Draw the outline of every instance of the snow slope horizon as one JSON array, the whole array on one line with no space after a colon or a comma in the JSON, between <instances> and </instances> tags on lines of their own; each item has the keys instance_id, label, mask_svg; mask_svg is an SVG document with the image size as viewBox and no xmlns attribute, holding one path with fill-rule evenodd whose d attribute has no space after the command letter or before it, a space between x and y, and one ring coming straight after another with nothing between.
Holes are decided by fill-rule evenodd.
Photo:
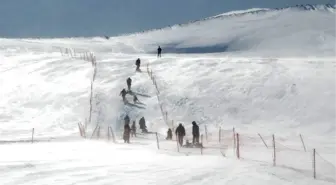
<instances>
[{"instance_id":1,"label":"snow slope horizon","mask_svg":"<svg viewBox=\"0 0 336 185\"><path fill-rule=\"evenodd\" d=\"M332 57L336 56L335 49L335 5L297 5L299 6L277 9L256 9L234 12L230 12L196 21L188 23L146 32L139 34L132 34L124 37L131 43L135 39L137 40L135 48L141 48L140 52L153 53L153 48L160 44L166 53L185 53L189 54L196 53L213 53L224 52L230 55L262 57L281 57L285 56L292 57ZM142 43L143 40L149 40L151 43ZM142 45L138 46L139 42ZM183 39L177 36L183 37Z\"/></svg>"},{"instance_id":2,"label":"snow slope horizon","mask_svg":"<svg viewBox=\"0 0 336 185\"><path fill-rule=\"evenodd\" d=\"M207 54L224 53L230 56L238 56L264 58L310 58L314 57L321 58L331 58L335 56L336 50L336 35L335 27L331 23L336 21L335 5L298 5L293 7L289 7L276 9L261 9L259 8L229 12L200 20L194 21L184 24L125 35L116 37L112 37L108 40L100 37L87 38L23 39L16 39L19 40L36 43L53 42L56 47L79 47L71 44L73 40L81 40L84 44L79 48L90 50L106 52L130 54L154 54L158 45L161 45L164 53L181 54Z\"/></svg>"},{"instance_id":3,"label":"snow slope horizon","mask_svg":"<svg viewBox=\"0 0 336 185\"><path fill-rule=\"evenodd\" d=\"M99 53L99 51L106 52L130 54L154 54L157 47L160 44L164 53L179 54L206 54L224 53L230 56L238 56L262 58L310 58L314 57L319 58L334 58L336 55L335 38L335 5L300 5L300 6L278 9L256 9L234 12L230 12L196 21L178 25L126 35L122 35L117 37L112 37L108 40L97 37L92 38L38 39L17 39L19 40L37 42L35 43L53 42L54 46L67 47L79 47L70 45L74 39L83 41L82 49L92 49L92 46L98 46L93 50Z\"/></svg>"},{"instance_id":4,"label":"snow slope horizon","mask_svg":"<svg viewBox=\"0 0 336 185\"><path fill-rule=\"evenodd\" d=\"M0 140L23 140L31 137L31 128L35 128L36 139L56 139L49 143L37 143L32 146L23 144L0 145L4 156L1 160L0 171L4 172L0 179L5 185L58 183L65 184L107 184L112 182L128 184L135 181L141 184L207 184L212 183L233 185L242 184L267 184L271 182L275 185L287 183L300 184L334 184L335 125L336 119L334 102L336 94L335 73L335 58L331 53L331 40L335 37L333 25L323 24L333 19L334 13L315 11L298 12L290 10L260 14L211 20L181 28L117 37L107 40L99 38L67 39L1 39L0 48L0 97ZM202 134L206 124L209 133L217 138L218 127L228 130L234 127L241 135L243 146L241 152L243 160L235 161L230 140L222 141L226 158L222 157L218 149L206 149L203 156L182 156L189 151L175 152L176 143L168 141L161 144L162 150L156 152L156 144L154 140L133 140L134 145L110 144L101 142L80 140L77 125L88 117L90 90L90 83L92 72L91 64L82 60L61 55L57 47L70 47L78 51L89 50L95 52L97 59L97 73L94 85L94 105L93 120L89 127L90 132L97 123L102 127L112 126L120 134L123 116L128 113L132 120L139 120L140 116L145 116L149 130L165 134L168 127L163 120L155 94L155 89L146 72L146 64L153 70L160 92L160 98L169 114L169 122L184 123L187 130L187 138L190 138L190 123L194 120L199 123ZM277 154L277 167L271 167L270 163L272 154L260 141L256 144L248 137L260 132L266 139L275 134L278 142L298 148L297 143L301 144L298 135L303 134L308 152L282 150L279 144ZM243 36L240 45L238 41L231 42L238 47L247 43L260 46L260 41L267 41L277 30L279 38L269 42L283 48L282 52L270 53L265 46L261 47L216 53L212 53L214 44ZM142 104L124 106L119 95L120 90L125 87L125 79L130 76L133 80L132 90L137 93ZM318 161L318 180L313 180L311 173L311 148L316 148L318 152L333 163ZM163 57L159 59L153 54L157 44L155 40L168 44L174 42L180 43L171 48L170 54L165 47ZM134 73L134 62L139 56L142 61L142 73ZM293 56L287 52L294 48L294 52L307 53L299 58L287 59ZM313 39L302 41L315 35L319 35L326 38L322 44ZM293 46L286 44L301 34L300 41ZM314 28L312 24L318 23L322 27ZM196 47L201 47L198 52L191 52ZM223 30L227 32L227 37L222 37ZM231 138L232 132L223 135ZM310 59L307 52L315 57ZM255 58L245 57L254 54ZM199 40L200 36L207 41ZM287 29L279 29L285 25ZM306 33L304 28L310 28Z\"/></svg>"},{"instance_id":5,"label":"snow slope horizon","mask_svg":"<svg viewBox=\"0 0 336 185\"><path fill-rule=\"evenodd\" d=\"M307 4L299 4L295 6L290 6L282 8L253 8L241 10L234 10L220 14L209 17L204 18L202 19L190 21L186 23L176 24L174 25L161 28L155 29L146 30L134 33L128 34L122 34L115 37L117 37L130 35L142 33L155 31L172 28L175 27L179 27L186 26L190 24L202 22L213 19L223 18L238 17L246 15L254 14L265 13L272 11L282 11L286 10L305 11L320 11L335 12L336 10L336 3L335 5L329 4L313 4L315 5Z\"/></svg>"}]
</instances>

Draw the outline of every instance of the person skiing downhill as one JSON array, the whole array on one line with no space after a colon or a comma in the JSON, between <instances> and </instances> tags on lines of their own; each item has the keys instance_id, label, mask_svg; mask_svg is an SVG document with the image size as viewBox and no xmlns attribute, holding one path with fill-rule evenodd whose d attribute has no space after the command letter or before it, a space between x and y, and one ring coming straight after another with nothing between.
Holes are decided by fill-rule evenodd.
<instances>
[{"instance_id":1,"label":"person skiing downhill","mask_svg":"<svg viewBox=\"0 0 336 185\"><path fill-rule=\"evenodd\" d=\"M159 58L161 58L161 52L162 50L160 46L159 46L157 50L158 51L157 56Z\"/></svg>"},{"instance_id":2,"label":"person skiing downhill","mask_svg":"<svg viewBox=\"0 0 336 185\"><path fill-rule=\"evenodd\" d=\"M129 91L131 91L132 78L131 80L130 76L126 81L127 82L128 90Z\"/></svg>"},{"instance_id":3,"label":"person skiing downhill","mask_svg":"<svg viewBox=\"0 0 336 185\"><path fill-rule=\"evenodd\" d=\"M136 71L140 71L140 64L141 62L139 57L136 61L136 63L135 63L137 67L136 66Z\"/></svg>"},{"instance_id":4,"label":"person skiing downhill","mask_svg":"<svg viewBox=\"0 0 336 185\"><path fill-rule=\"evenodd\" d=\"M177 137L178 141L178 143L181 145L179 146L183 146L183 138L185 135L185 129L181 123L180 123L178 127L176 128L175 133Z\"/></svg>"},{"instance_id":5,"label":"person skiing downhill","mask_svg":"<svg viewBox=\"0 0 336 185\"><path fill-rule=\"evenodd\" d=\"M134 93L133 97L133 101L135 105L138 101L139 103L139 101L136 95Z\"/></svg>"},{"instance_id":6,"label":"person skiing downhill","mask_svg":"<svg viewBox=\"0 0 336 185\"><path fill-rule=\"evenodd\" d=\"M192 123L193 126L192 127L193 143L194 145L199 143L199 135L200 135L199 131L199 127L194 120Z\"/></svg>"},{"instance_id":7,"label":"person skiing downhill","mask_svg":"<svg viewBox=\"0 0 336 185\"><path fill-rule=\"evenodd\" d=\"M127 92L124 88L120 93L120 95L121 95L124 102L126 101L125 95L126 97Z\"/></svg>"}]
</instances>

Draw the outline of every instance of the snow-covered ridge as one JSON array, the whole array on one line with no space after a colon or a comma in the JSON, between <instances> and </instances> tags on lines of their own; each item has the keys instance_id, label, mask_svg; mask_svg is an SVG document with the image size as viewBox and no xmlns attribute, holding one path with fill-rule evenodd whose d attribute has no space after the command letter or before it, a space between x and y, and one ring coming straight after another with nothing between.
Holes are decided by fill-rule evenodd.
<instances>
[{"instance_id":1,"label":"snow-covered ridge","mask_svg":"<svg viewBox=\"0 0 336 185\"><path fill-rule=\"evenodd\" d=\"M335 13L336 7L336 5L326 4L321 4L313 5L308 4L304 5L300 5L292 6L281 8L268 9L266 8L255 8L244 10L242 10L232 11L206 18L197 20L190 21L186 23L176 24L174 25L161 28L146 30L143 31L130 34L123 34L125 35L129 35L154 31L166 29L179 27L184 26L191 24L213 19L220 19L232 17L236 17L243 16L251 14L257 14L270 12L279 11L291 10L310 11L325 11Z\"/></svg>"},{"instance_id":2,"label":"snow-covered ridge","mask_svg":"<svg viewBox=\"0 0 336 185\"><path fill-rule=\"evenodd\" d=\"M168 27L125 35L117 37L112 37L108 40L100 37L90 38L78 38L52 39L55 47L66 47L89 50L93 49L96 52L106 52L106 50L113 53L142 54L154 53L158 45L162 46L165 54L172 53L186 54L224 53L231 55L242 55L250 57L276 58L279 57L313 57L333 58L335 55L335 46L334 41L336 37L334 24L335 20L335 6L329 5L302 5L279 9L252 9L240 11L229 12L200 20ZM51 39L43 39L39 40L33 39L20 39L21 42L37 43L49 43ZM76 44L79 39L83 43L79 46Z\"/></svg>"}]
</instances>

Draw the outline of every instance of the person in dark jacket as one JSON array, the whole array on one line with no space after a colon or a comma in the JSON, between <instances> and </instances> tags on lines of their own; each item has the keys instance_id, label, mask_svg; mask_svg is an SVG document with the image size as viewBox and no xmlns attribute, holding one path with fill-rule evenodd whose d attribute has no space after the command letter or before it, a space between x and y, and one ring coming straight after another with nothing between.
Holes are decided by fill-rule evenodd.
<instances>
[{"instance_id":1,"label":"person in dark jacket","mask_svg":"<svg viewBox=\"0 0 336 185\"><path fill-rule=\"evenodd\" d=\"M123 135L124 143L130 143L130 137L131 129L128 123L124 125L124 131Z\"/></svg>"},{"instance_id":2,"label":"person in dark jacket","mask_svg":"<svg viewBox=\"0 0 336 185\"><path fill-rule=\"evenodd\" d=\"M199 143L199 138L200 134L199 131L199 127L194 120L192 123L193 126L192 127L193 143L194 145Z\"/></svg>"},{"instance_id":3,"label":"person in dark jacket","mask_svg":"<svg viewBox=\"0 0 336 185\"><path fill-rule=\"evenodd\" d=\"M130 77L125 81L127 82L128 90L129 92L131 89L132 79Z\"/></svg>"},{"instance_id":4,"label":"person in dark jacket","mask_svg":"<svg viewBox=\"0 0 336 185\"><path fill-rule=\"evenodd\" d=\"M147 133L148 132L147 129L145 119L143 116L139 121L140 128L142 131L142 133Z\"/></svg>"},{"instance_id":5,"label":"person in dark jacket","mask_svg":"<svg viewBox=\"0 0 336 185\"><path fill-rule=\"evenodd\" d=\"M131 135L132 137L136 137L136 124L135 126L136 122L134 120L133 123L131 127L131 132L132 130Z\"/></svg>"},{"instance_id":6,"label":"person in dark jacket","mask_svg":"<svg viewBox=\"0 0 336 185\"><path fill-rule=\"evenodd\" d=\"M166 140L172 140L172 130L169 128L167 132L167 135Z\"/></svg>"},{"instance_id":7,"label":"person in dark jacket","mask_svg":"<svg viewBox=\"0 0 336 185\"><path fill-rule=\"evenodd\" d=\"M161 59L161 52L162 50L160 46L159 46L157 50L158 52L158 59L160 57Z\"/></svg>"},{"instance_id":8,"label":"person in dark jacket","mask_svg":"<svg viewBox=\"0 0 336 185\"><path fill-rule=\"evenodd\" d=\"M140 64L141 62L139 57L136 61L136 63L135 63L137 67L136 66L136 71L140 71Z\"/></svg>"},{"instance_id":9,"label":"person in dark jacket","mask_svg":"<svg viewBox=\"0 0 336 185\"><path fill-rule=\"evenodd\" d=\"M122 96L124 103L126 100L125 95L126 97L127 92L124 88L120 93L121 97Z\"/></svg>"},{"instance_id":10,"label":"person in dark jacket","mask_svg":"<svg viewBox=\"0 0 336 185\"><path fill-rule=\"evenodd\" d=\"M129 124L130 123L130 119L128 115L126 115L124 119L125 123L125 124Z\"/></svg>"},{"instance_id":11,"label":"person in dark jacket","mask_svg":"<svg viewBox=\"0 0 336 185\"><path fill-rule=\"evenodd\" d=\"M180 145L181 147L183 144L183 138L185 135L185 129L181 123L180 123L178 127L177 127L175 131L178 141L178 142Z\"/></svg>"}]
</instances>

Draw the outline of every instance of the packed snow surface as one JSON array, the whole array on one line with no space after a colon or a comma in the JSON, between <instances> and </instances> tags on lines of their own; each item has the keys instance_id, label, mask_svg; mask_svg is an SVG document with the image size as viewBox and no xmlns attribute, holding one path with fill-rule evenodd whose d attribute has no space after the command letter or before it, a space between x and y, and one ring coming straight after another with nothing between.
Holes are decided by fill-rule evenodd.
<instances>
[{"instance_id":1,"label":"packed snow surface","mask_svg":"<svg viewBox=\"0 0 336 185\"><path fill-rule=\"evenodd\" d=\"M165 184L170 185L193 184L225 184L229 185L248 184L335 184L335 89L335 12L320 7L315 10L304 10L293 8L279 10L257 9L223 14L201 21L167 28L106 39L100 38L0 39L0 122L1 126L0 135L0 183L4 185L37 184ZM191 121L197 121L204 136L207 127L208 137L201 155L201 150L181 148L178 153L175 141L165 141L165 135L169 125L183 123L187 131L187 139L191 139ZM79 137L77 124L88 118L90 106L90 86L94 69L90 62L79 59L88 51L93 52L97 59L95 80L93 84L92 121L88 125L89 138L97 123L102 129L102 140L85 140ZM142 135L131 139L131 145L121 142L122 120L127 113L135 121L144 116L150 131L158 132L160 144L158 151L155 135ZM133 81L132 89L142 103L124 105L119 95L129 76ZM241 160L236 160L232 138L232 127L240 134ZM155 87L147 73L147 65L155 76L161 104L168 113L168 121L162 117ZM108 126L113 128L117 136L117 144L106 141L106 130ZM316 159L317 178L313 180L312 149L317 150ZM276 137L276 167L272 163L272 134ZM142 60L141 73L135 71L135 61L138 57ZM77 52L75 58L63 53L68 47ZM159 44L163 49L162 58L157 58L155 52ZM31 139L33 127L35 143L22 142ZM222 129L221 141L219 144L218 127ZM265 145L261 140L258 133L265 139ZM305 146L301 143L300 134L303 138ZM130 102L132 97L127 95Z\"/></svg>"}]
</instances>

